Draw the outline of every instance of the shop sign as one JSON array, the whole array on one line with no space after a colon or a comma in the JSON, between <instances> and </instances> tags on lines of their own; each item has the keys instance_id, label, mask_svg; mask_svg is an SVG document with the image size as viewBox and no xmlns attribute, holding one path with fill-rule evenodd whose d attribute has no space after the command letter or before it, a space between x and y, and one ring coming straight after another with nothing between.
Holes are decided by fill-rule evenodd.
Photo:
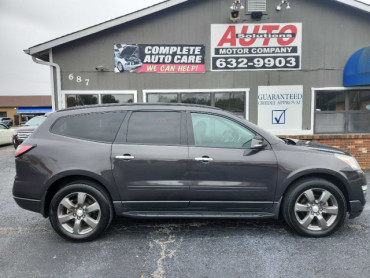
<instances>
[{"instance_id":1,"label":"shop sign","mask_svg":"<svg viewBox=\"0 0 370 278\"><path fill-rule=\"evenodd\" d=\"M259 70L297 70L301 69L301 53L302 27L302 23L271 23L267 24L211 24L211 71L236 71Z\"/></svg>"},{"instance_id":2,"label":"shop sign","mask_svg":"<svg viewBox=\"0 0 370 278\"><path fill-rule=\"evenodd\" d=\"M205 45L158 45L136 44L114 44L114 50L115 72L142 72L165 73L205 73Z\"/></svg>"},{"instance_id":3,"label":"shop sign","mask_svg":"<svg viewBox=\"0 0 370 278\"><path fill-rule=\"evenodd\" d=\"M303 85L290 85L286 86L258 86L258 125L268 130L302 130L302 111L303 89Z\"/></svg>"}]
</instances>

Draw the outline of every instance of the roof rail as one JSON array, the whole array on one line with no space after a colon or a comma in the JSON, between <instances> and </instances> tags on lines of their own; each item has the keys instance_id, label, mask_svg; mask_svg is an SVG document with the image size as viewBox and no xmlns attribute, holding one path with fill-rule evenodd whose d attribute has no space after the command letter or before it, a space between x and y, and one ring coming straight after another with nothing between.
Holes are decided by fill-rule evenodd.
<instances>
[{"instance_id":1,"label":"roof rail","mask_svg":"<svg viewBox=\"0 0 370 278\"><path fill-rule=\"evenodd\" d=\"M67 111L83 109L89 109L107 107L118 107L123 106L121 107L138 106L177 106L194 107L205 108L219 110L223 110L221 109L216 107L204 105L195 104L179 103L126 103L118 104L114 103L112 104L102 104L90 105L78 106L62 109L55 112L58 112Z\"/></svg>"}]
</instances>

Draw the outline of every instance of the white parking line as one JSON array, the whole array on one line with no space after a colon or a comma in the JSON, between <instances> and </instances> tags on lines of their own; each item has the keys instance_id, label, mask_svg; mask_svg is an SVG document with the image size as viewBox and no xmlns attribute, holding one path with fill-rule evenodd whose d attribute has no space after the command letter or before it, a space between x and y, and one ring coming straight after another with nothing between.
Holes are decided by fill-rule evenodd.
<instances>
[{"instance_id":1,"label":"white parking line","mask_svg":"<svg viewBox=\"0 0 370 278\"><path fill-rule=\"evenodd\" d=\"M5 151L0 151L0 154L7 154L14 153L14 150L3 150Z\"/></svg>"}]
</instances>

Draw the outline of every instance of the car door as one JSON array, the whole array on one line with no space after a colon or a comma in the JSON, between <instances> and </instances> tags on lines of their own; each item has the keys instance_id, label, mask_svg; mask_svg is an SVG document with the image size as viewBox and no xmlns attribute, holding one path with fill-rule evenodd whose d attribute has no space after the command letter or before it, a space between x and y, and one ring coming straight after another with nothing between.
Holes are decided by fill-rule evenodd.
<instances>
[{"instance_id":1,"label":"car door","mask_svg":"<svg viewBox=\"0 0 370 278\"><path fill-rule=\"evenodd\" d=\"M273 151L268 144L262 149L258 150L250 149L251 143L256 134L253 130L232 119L220 115L188 112L189 156L189 161L191 173L190 198L190 207L199 207L212 209L235 208L268 208L272 207L277 177L277 162Z\"/></svg>"},{"instance_id":2,"label":"car door","mask_svg":"<svg viewBox=\"0 0 370 278\"><path fill-rule=\"evenodd\" d=\"M187 169L188 151L185 118L185 113L176 111L148 111L134 111L127 117L123 126L117 137L116 141L112 146L112 160L113 174L121 196L125 208L129 210L134 209L143 209L180 208L187 207L189 203L188 195L189 187L189 173Z\"/></svg>"},{"instance_id":3,"label":"car door","mask_svg":"<svg viewBox=\"0 0 370 278\"><path fill-rule=\"evenodd\" d=\"M1 124L0 125L0 144L5 144L6 142L6 127Z\"/></svg>"},{"instance_id":4,"label":"car door","mask_svg":"<svg viewBox=\"0 0 370 278\"><path fill-rule=\"evenodd\" d=\"M12 131L8 129L5 125L1 124L0 125L0 144L7 144L12 142Z\"/></svg>"}]
</instances>

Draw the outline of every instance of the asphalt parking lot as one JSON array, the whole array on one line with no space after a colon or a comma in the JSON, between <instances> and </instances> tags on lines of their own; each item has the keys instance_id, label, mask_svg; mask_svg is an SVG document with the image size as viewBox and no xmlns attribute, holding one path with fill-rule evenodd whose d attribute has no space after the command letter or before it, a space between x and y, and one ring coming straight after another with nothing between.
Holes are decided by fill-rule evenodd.
<instances>
[{"instance_id":1,"label":"asphalt parking lot","mask_svg":"<svg viewBox=\"0 0 370 278\"><path fill-rule=\"evenodd\" d=\"M0 146L0 277L159 277L369 277L370 269L370 208L368 204L362 215L354 220L346 220L344 227L330 237L317 239L301 237L295 234L282 222L271 221L209 220L137 220L121 218L116 219L102 237L92 242L80 244L71 243L62 239L52 230L49 220L36 213L26 211L18 207L12 197L12 184L15 173L14 164L14 148L10 146ZM368 181L370 178L370 171L367 171ZM369 194L367 198L369 205Z\"/></svg>"}]
</instances>

